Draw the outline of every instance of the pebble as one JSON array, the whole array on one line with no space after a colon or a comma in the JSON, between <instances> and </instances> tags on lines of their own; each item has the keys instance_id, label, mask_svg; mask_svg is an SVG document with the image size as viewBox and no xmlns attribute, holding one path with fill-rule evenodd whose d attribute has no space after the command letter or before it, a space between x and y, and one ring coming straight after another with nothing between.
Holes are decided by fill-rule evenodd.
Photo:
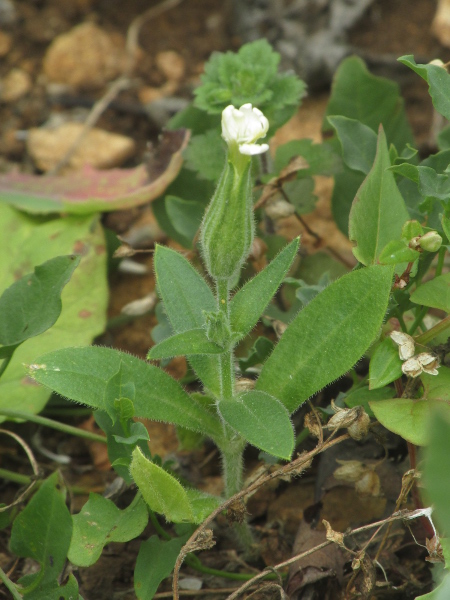
<instances>
[{"instance_id":1,"label":"pebble","mask_svg":"<svg viewBox=\"0 0 450 600\"><path fill-rule=\"evenodd\" d=\"M68 85L76 89L97 89L102 87L109 81L119 76L124 70L126 57L123 44L118 42L118 36L111 36L95 24L87 22L73 28L69 32L59 35L48 48L43 63L43 71L49 81Z\"/></svg>"},{"instance_id":2,"label":"pebble","mask_svg":"<svg viewBox=\"0 0 450 600\"><path fill-rule=\"evenodd\" d=\"M0 57L3 57L7 55L10 50L12 46L12 36L9 34L5 32L0 30Z\"/></svg>"},{"instance_id":3,"label":"pebble","mask_svg":"<svg viewBox=\"0 0 450 600\"><path fill-rule=\"evenodd\" d=\"M436 13L432 25L432 31L442 45L450 48L450 0L439 0Z\"/></svg>"},{"instance_id":4,"label":"pebble","mask_svg":"<svg viewBox=\"0 0 450 600\"><path fill-rule=\"evenodd\" d=\"M155 63L159 71L170 81L180 81L185 76L186 68L185 59L178 53L169 49L169 51L160 51L155 57Z\"/></svg>"},{"instance_id":5,"label":"pebble","mask_svg":"<svg viewBox=\"0 0 450 600\"><path fill-rule=\"evenodd\" d=\"M15 102L28 93L32 86L32 81L30 75L24 70L17 68L12 68L1 81L0 86L0 98L2 102L7 103Z\"/></svg>"},{"instance_id":6,"label":"pebble","mask_svg":"<svg viewBox=\"0 0 450 600\"><path fill-rule=\"evenodd\" d=\"M85 163L99 169L118 167L135 153L135 142L131 138L121 135L94 128L87 135L78 147L66 168L60 172L65 173L72 170L80 169ZM78 137L83 128L83 124L71 122L63 124L53 129L35 128L28 130L27 149L37 167L43 171L48 171L56 166Z\"/></svg>"}]
</instances>

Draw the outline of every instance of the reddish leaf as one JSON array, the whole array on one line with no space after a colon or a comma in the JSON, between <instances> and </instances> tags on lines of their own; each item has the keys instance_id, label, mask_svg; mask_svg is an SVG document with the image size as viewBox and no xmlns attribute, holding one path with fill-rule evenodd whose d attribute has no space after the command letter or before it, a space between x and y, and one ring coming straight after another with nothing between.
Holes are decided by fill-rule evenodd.
<instances>
[{"instance_id":1,"label":"reddish leaf","mask_svg":"<svg viewBox=\"0 0 450 600\"><path fill-rule=\"evenodd\" d=\"M62 176L47 176L13 173L0 176L0 200L8 203L22 210L32 213L43 213L60 212L80 214L111 211L142 205L159 197L178 174L183 162L182 152L188 143L190 132L184 129L173 131L167 131L162 134L158 145L148 161L132 169L97 170L87 165L82 170Z\"/></svg>"}]
</instances>

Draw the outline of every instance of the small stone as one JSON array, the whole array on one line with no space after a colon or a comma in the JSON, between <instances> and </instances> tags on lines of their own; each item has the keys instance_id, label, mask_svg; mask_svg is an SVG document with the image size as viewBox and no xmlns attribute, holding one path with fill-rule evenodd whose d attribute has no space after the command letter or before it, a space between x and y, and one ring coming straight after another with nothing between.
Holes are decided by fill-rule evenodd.
<instances>
[{"instance_id":1,"label":"small stone","mask_svg":"<svg viewBox=\"0 0 450 600\"><path fill-rule=\"evenodd\" d=\"M102 169L118 167L135 153L135 141L125 136L108 132L94 127L87 135L79 145L64 172L79 169L84 165L88 164L95 168ZM55 167L75 142L83 128L82 123L64 123L53 129L38 128L30 129L27 142L27 149L39 169L47 171Z\"/></svg>"},{"instance_id":2,"label":"small stone","mask_svg":"<svg viewBox=\"0 0 450 600\"><path fill-rule=\"evenodd\" d=\"M9 103L14 102L18 100L29 92L32 86L32 81L30 75L22 69L14 68L2 79L0 86L0 98L2 102Z\"/></svg>"},{"instance_id":3,"label":"small stone","mask_svg":"<svg viewBox=\"0 0 450 600\"><path fill-rule=\"evenodd\" d=\"M113 38L95 24L87 22L77 26L68 32L57 37L49 47L43 61L43 70L49 81L67 84L76 89L97 89L103 87L105 83L119 76L124 71L126 56L123 44L117 44L117 35Z\"/></svg>"},{"instance_id":4,"label":"small stone","mask_svg":"<svg viewBox=\"0 0 450 600\"><path fill-rule=\"evenodd\" d=\"M0 30L0 57L3 57L7 55L11 48L13 39L11 35L7 33Z\"/></svg>"},{"instance_id":5,"label":"small stone","mask_svg":"<svg viewBox=\"0 0 450 600\"><path fill-rule=\"evenodd\" d=\"M433 33L442 45L450 47L450 0L439 0L437 8L431 29Z\"/></svg>"},{"instance_id":6,"label":"small stone","mask_svg":"<svg viewBox=\"0 0 450 600\"><path fill-rule=\"evenodd\" d=\"M170 81L180 81L185 76L186 66L184 58L181 55L174 51L168 50L170 51L163 51L158 53L155 58L155 63L160 72Z\"/></svg>"}]
</instances>

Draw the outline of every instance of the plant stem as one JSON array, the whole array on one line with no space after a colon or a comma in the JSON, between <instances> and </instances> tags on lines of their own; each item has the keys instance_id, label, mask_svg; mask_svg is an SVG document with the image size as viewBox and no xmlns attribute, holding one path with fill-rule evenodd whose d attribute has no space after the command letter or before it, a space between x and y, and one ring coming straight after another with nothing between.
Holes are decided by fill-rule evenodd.
<instances>
[{"instance_id":1,"label":"plant stem","mask_svg":"<svg viewBox=\"0 0 450 600\"><path fill-rule=\"evenodd\" d=\"M234 360L233 351L229 350L220 355L220 363L221 395L222 399L231 399L234 394ZM224 314L227 322L229 325L229 282L225 279L217 279L216 283L218 310Z\"/></svg>"},{"instance_id":2,"label":"plant stem","mask_svg":"<svg viewBox=\"0 0 450 600\"><path fill-rule=\"evenodd\" d=\"M22 596L18 591L17 587L16 586L8 577L1 567L0 568L0 579L8 590L10 591L14 600L22 600Z\"/></svg>"},{"instance_id":3,"label":"plant stem","mask_svg":"<svg viewBox=\"0 0 450 600\"><path fill-rule=\"evenodd\" d=\"M431 328L416 338L416 343L425 345L432 340L438 335L450 327L450 314L441 321Z\"/></svg>"},{"instance_id":4,"label":"plant stem","mask_svg":"<svg viewBox=\"0 0 450 600\"><path fill-rule=\"evenodd\" d=\"M87 439L91 441L106 443L107 441L106 437L65 424L37 415L30 413L7 409L0 409L0 416L5 416L14 419L19 419L31 422L58 430L64 433L66 433Z\"/></svg>"}]
</instances>

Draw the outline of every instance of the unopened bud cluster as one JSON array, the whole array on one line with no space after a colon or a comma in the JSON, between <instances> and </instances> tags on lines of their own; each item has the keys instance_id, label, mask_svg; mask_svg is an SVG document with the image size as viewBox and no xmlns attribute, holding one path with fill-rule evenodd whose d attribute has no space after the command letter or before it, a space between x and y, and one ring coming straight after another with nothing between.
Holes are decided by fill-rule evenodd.
<instances>
[{"instance_id":1,"label":"unopened bud cluster","mask_svg":"<svg viewBox=\"0 0 450 600\"><path fill-rule=\"evenodd\" d=\"M391 339L399 346L399 358L403 361L402 370L404 374L414 378L422 374L423 372L432 375L438 375L439 360L434 354L427 352L420 353L415 356L415 343L413 338L409 335L403 332L393 331L390 335Z\"/></svg>"},{"instance_id":2,"label":"unopened bud cluster","mask_svg":"<svg viewBox=\"0 0 450 600\"><path fill-rule=\"evenodd\" d=\"M436 230L432 230L425 233L422 227L418 221L413 220L405 223L403 227L402 234L403 239L407 239L409 247L420 252L424 251L431 252L437 252L441 247L443 240Z\"/></svg>"}]
</instances>

